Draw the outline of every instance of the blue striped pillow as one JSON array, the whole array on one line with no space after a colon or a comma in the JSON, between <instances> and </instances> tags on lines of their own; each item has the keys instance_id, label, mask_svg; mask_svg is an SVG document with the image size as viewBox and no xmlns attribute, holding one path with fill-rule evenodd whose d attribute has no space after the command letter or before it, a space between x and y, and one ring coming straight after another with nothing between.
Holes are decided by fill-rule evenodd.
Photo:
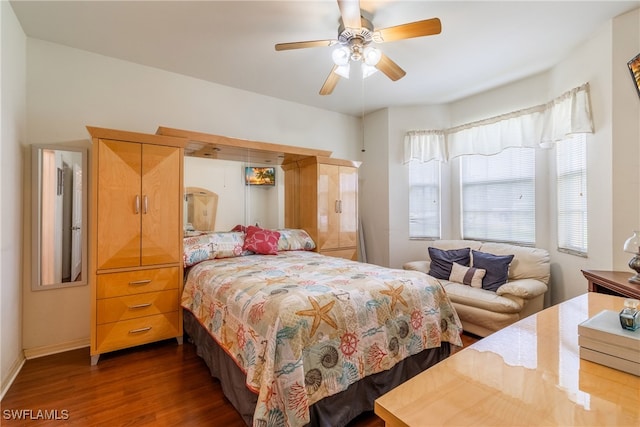
<instances>
[{"instance_id":1,"label":"blue striped pillow","mask_svg":"<svg viewBox=\"0 0 640 427\"><path fill-rule=\"evenodd\" d=\"M476 288L482 288L482 282L487 270L473 267L467 267L459 264L455 262L453 262L450 276L449 280L457 283L461 283Z\"/></svg>"}]
</instances>

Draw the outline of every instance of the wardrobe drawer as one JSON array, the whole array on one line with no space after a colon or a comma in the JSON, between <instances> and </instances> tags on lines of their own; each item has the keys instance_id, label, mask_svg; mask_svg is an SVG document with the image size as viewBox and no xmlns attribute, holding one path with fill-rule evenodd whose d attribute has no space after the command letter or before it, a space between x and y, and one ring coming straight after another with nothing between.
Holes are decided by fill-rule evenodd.
<instances>
[{"instance_id":1,"label":"wardrobe drawer","mask_svg":"<svg viewBox=\"0 0 640 427\"><path fill-rule=\"evenodd\" d=\"M96 292L98 299L115 297L169 289L179 289L180 278L179 267L162 268L103 274L97 275Z\"/></svg>"},{"instance_id":2,"label":"wardrobe drawer","mask_svg":"<svg viewBox=\"0 0 640 427\"><path fill-rule=\"evenodd\" d=\"M181 336L183 332L178 330L179 322L179 311L167 313L99 325L97 325L96 340L97 353L101 353L143 344L165 339Z\"/></svg>"},{"instance_id":3,"label":"wardrobe drawer","mask_svg":"<svg viewBox=\"0 0 640 427\"><path fill-rule=\"evenodd\" d=\"M97 300L96 304L97 316L97 324L102 324L174 311L179 310L178 289L164 290L166 291L150 292L113 298L109 298Z\"/></svg>"}]
</instances>

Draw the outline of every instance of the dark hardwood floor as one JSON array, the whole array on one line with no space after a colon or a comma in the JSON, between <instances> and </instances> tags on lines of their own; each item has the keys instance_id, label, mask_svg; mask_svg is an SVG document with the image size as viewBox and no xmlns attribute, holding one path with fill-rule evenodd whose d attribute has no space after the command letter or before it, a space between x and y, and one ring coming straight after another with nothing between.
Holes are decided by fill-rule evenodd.
<instances>
[{"instance_id":1,"label":"dark hardwood floor","mask_svg":"<svg viewBox=\"0 0 640 427\"><path fill-rule=\"evenodd\" d=\"M174 339L103 355L96 366L90 366L88 347L27 361L0 404L0 425L5 426L137 426L196 426L245 427L243 421L230 403L224 398L219 382L210 376L206 365L196 354L194 346L189 343L179 346ZM372 413L365 413L352 422L349 427L384 427L382 420ZM479 338L465 334L463 340L465 348Z\"/></svg>"}]
</instances>

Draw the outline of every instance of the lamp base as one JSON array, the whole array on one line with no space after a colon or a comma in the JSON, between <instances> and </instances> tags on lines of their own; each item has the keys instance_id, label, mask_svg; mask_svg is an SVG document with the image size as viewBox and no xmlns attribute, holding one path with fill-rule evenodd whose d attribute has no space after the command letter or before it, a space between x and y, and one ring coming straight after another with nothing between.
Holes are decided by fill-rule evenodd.
<instances>
[{"instance_id":1,"label":"lamp base","mask_svg":"<svg viewBox=\"0 0 640 427\"><path fill-rule=\"evenodd\" d=\"M636 271L636 274L628 279L628 282L636 284L640 284L640 256L636 255L629 261L628 265L632 270Z\"/></svg>"}]
</instances>

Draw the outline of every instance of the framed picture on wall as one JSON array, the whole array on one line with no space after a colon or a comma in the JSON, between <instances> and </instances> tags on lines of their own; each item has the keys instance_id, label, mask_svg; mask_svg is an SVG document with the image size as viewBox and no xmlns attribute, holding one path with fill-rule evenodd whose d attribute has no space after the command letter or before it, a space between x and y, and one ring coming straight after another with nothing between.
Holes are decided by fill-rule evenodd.
<instances>
[{"instance_id":1,"label":"framed picture on wall","mask_svg":"<svg viewBox=\"0 0 640 427\"><path fill-rule=\"evenodd\" d=\"M628 62L628 67L632 76L635 87L639 96L640 96L640 53Z\"/></svg>"},{"instance_id":2,"label":"framed picture on wall","mask_svg":"<svg viewBox=\"0 0 640 427\"><path fill-rule=\"evenodd\" d=\"M276 175L274 167L245 167L245 185L271 186L275 186L276 182Z\"/></svg>"}]
</instances>

